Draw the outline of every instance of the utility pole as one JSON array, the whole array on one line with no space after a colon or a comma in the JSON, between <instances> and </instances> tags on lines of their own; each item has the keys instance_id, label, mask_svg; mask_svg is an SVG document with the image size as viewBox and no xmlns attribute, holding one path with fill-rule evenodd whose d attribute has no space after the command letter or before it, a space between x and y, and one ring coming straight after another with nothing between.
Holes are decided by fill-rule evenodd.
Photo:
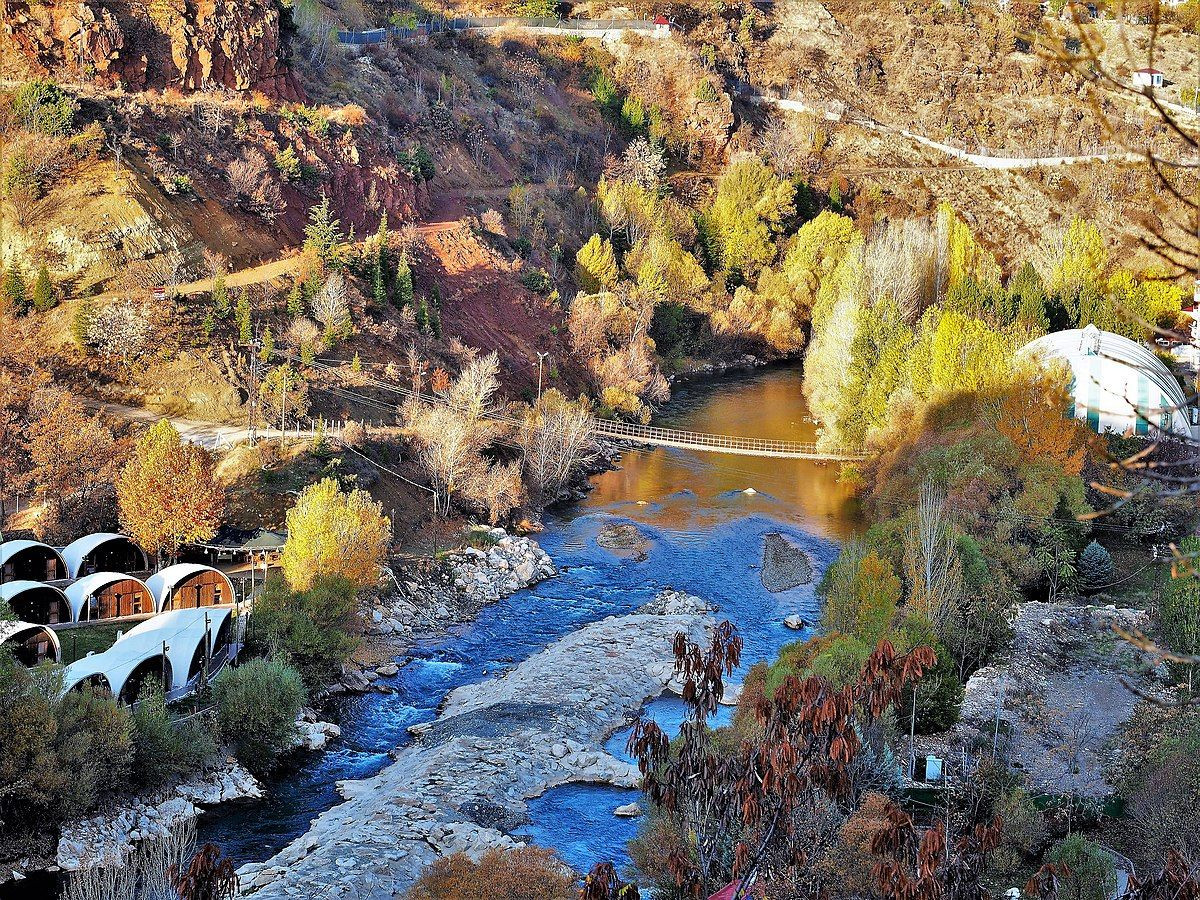
<instances>
[{"instance_id":1,"label":"utility pole","mask_svg":"<svg viewBox=\"0 0 1200 900\"><path fill-rule=\"evenodd\" d=\"M539 406L542 395L543 379L543 363L545 358L549 356L548 352L537 351L538 361L538 384L537 399Z\"/></svg>"}]
</instances>

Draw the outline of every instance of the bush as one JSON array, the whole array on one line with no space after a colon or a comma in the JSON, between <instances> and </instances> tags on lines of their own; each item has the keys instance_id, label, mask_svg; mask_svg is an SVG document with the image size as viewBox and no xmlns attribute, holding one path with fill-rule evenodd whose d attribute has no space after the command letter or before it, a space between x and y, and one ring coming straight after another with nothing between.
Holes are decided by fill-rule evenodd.
<instances>
[{"instance_id":1,"label":"bush","mask_svg":"<svg viewBox=\"0 0 1200 900\"><path fill-rule=\"evenodd\" d=\"M293 747L296 736L296 718L306 698L303 679L298 671L281 657L258 658L221 674L213 684L213 694L221 733L242 763L253 772L263 775L273 767L280 755Z\"/></svg>"},{"instance_id":2,"label":"bush","mask_svg":"<svg viewBox=\"0 0 1200 900\"><path fill-rule=\"evenodd\" d=\"M274 160L275 166L283 179L287 181L295 181L301 179L303 172L302 165L296 151L290 146L276 153Z\"/></svg>"},{"instance_id":3,"label":"bush","mask_svg":"<svg viewBox=\"0 0 1200 900\"><path fill-rule=\"evenodd\" d=\"M57 137L67 136L71 131L76 108L76 103L53 82L34 80L24 84L13 93L11 109L17 122L26 130Z\"/></svg>"},{"instance_id":4,"label":"bush","mask_svg":"<svg viewBox=\"0 0 1200 900\"><path fill-rule=\"evenodd\" d=\"M343 663L358 645L358 637L353 633L357 624L355 584L343 576L321 576L306 590L293 592L281 576L276 575L268 579L262 594L255 604L251 629L254 644L268 647L284 655L299 672L309 689L318 689L336 679Z\"/></svg>"},{"instance_id":5,"label":"bush","mask_svg":"<svg viewBox=\"0 0 1200 900\"><path fill-rule=\"evenodd\" d=\"M1109 900L1116 886L1115 864L1111 856L1096 844L1075 832L1055 844L1046 854L1045 861L1068 867L1069 872L1060 878L1061 891L1059 895L1062 900Z\"/></svg>"},{"instance_id":6,"label":"bush","mask_svg":"<svg viewBox=\"0 0 1200 900\"><path fill-rule=\"evenodd\" d=\"M1077 568L1081 586L1085 591L1092 591L1097 590L1109 584L1113 580L1114 568L1112 558L1108 551L1097 542L1092 540L1080 555Z\"/></svg>"},{"instance_id":7,"label":"bush","mask_svg":"<svg viewBox=\"0 0 1200 900\"><path fill-rule=\"evenodd\" d=\"M7 787L0 794L0 818L6 830L40 829L82 814L92 808L103 791L122 787L127 781L131 754L128 712L106 697L76 691L58 698L59 682L48 669L29 670L18 664L7 650L0 649L0 783Z\"/></svg>"},{"instance_id":8,"label":"bush","mask_svg":"<svg viewBox=\"0 0 1200 900\"><path fill-rule=\"evenodd\" d=\"M133 747L133 767L139 786L153 787L197 770L216 754L215 723L209 716L203 714L181 718L174 715L167 708L161 686L148 681L143 687L131 716Z\"/></svg>"},{"instance_id":9,"label":"bush","mask_svg":"<svg viewBox=\"0 0 1200 900\"><path fill-rule=\"evenodd\" d=\"M406 895L409 900L507 900L511 898L537 898L541 900L573 900L577 895L575 874L551 851L533 846L507 850L489 850L476 863L463 853L437 859L428 867Z\"/></svg>"}]
</instances>

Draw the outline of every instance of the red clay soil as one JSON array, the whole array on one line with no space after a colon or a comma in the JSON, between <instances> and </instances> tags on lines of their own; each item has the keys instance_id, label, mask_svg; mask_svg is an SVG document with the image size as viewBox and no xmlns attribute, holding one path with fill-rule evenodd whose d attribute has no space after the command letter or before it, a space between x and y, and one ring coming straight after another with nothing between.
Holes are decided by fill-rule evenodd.
<instances>
[{"instance_id":1,"label":"red clay soil","mask_svg":"<svg viewBox=\"0 0 1200 900\"><path fill-rule=\"evenodd\" d=\"M584 389L583 381L573 363L560 308L554 302L521 286L513 266L490 248L464 224L447 218L455 214L452 197L431 221L419 227L427 249L422 269L427 281L435 282L442 298L441 322L444 338L457 337L466 344L487 351L495 350L500 357L502 383L511 397L534 394L537 386L539 351L549 353L559 376L555 381L550 378L550 360L546 361L544 386L557 387L572 397Z\"/></svg>"}]
</instances>

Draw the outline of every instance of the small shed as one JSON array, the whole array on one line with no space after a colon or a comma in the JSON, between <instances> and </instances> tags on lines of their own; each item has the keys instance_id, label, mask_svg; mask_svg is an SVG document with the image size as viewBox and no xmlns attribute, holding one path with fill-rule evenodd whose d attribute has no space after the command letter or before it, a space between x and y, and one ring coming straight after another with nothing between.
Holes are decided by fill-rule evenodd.
<instances>
[{"instance_id":1,"label":"small shed","mask_svg":"<svg viewBox=\"0 0 1200 900\"><path fill-rule=\"evenodd\" d=\"M227 526L222 528L208 541L190 545L190 558L214 564L224 562L236 564L259 564L276 560L287 541L286 532L263 529L240 529Z\"/></svg>"},{"instance_id":2,"label":"small shed","mask_svg":"<svg viewBox=\"0 0 1200 900\"><path fill-rule=\"evenodd\" d=\"M54 631L43 624L20 621L2 621L0 625L0 644L10 649L17 661L26 666L34 666L44 662L60 662L61 652L58 638Z\"/></svg>"},{"instance_id":3,"label":"small shed","mask_svg":"<svg viewBox=\"0 0 1200 900\"><path fill-rule=\"evenodd\" d=\"M77 622L95 621L141 615L151 615L156 611L153 595L146 583L132 576L114 572L99 572L88 575L73 582L65 588L64 593L71 605L72 621Z\"/></svg>"},{"instance_id":4,"label":"small shed","mask_svg":"<svg viewBox=\"0 0 1200 900\"><path fill-rule=\"evenodd\" d=\"M1140 87L1161 88L1163 85L1164 73L1154 68L1144 68L1136 70L1133 74L1133 85Z\"/></svg>"},{"instance_id":5,"label":"small shed","mask_svg":"<svg viewBox=\"0 0 1200 900\"><path fill-rule=\"evenodd\" d=\"M56 586L30 580L18 580L0 584L0 600L4 601L18 618L25 621L42 625L53 625L71 622L71 608L63 590Z\"/></svg>"},{"instance_id":6,"label":"small shed","mask_svg":"<svg viewBox=\"0 0 1200 900\"><path fill-rule=\"evenodd\" d=\"M18 580L50 581L67 578L67 567L60 553L48 545L34 540L12 540L0 544L0 583Z\"/></svg>"},{"instance_id":7,"label":"small shed","mask_svg":"<svg viewBox=\"0 0 1200 900\"><path fill-rule=\"evenodd\" d=\"M100 571L143 572L149 569L147 556L128 536L115 533L94 533L80 538L63 548L61 555L67 567L67 577L76 579Z\"/></svg>"},{"instance_id":8,"label":"small shed","mask_svg":"<svg viewBox=\"0 0 1200 900\"><path fill-rule=\"evenodd\" d=\"M156 610L161 611L232 605L236 598L232 582L226 575L213 567L194 563L180 563L168 567L152 575L146 582L153 596Z\"/></svg>"}]
</instances>

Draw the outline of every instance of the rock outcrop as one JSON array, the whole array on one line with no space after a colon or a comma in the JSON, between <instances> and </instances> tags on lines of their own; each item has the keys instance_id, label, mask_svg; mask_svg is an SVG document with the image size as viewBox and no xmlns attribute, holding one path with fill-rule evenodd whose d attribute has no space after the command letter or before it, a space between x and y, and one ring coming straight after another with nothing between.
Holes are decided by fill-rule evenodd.
<instances>
[{"instance_id":1,"label":"rock outcrop","mask_svg":"<svg viewBox=\"0 0 1200 900\"><path fill-rule=\"evenodd\" d=\"M470 547L444 555L434 571L420 574L399 572L396 591L380 599L368 613L368 632L381 635L409 635L416 628L444 626L474 618L482 607L557 574L551 559L535 541L525 537L510 535L501 528L478 529L477 533L492 544L487 550Z\"/></svg>"},{"instance_id":2,"label":"rock outcrop","mask_svg":"<svg viewBox=\"0 0 1200 900\"><path fill-rule=\"evenodd\" d=\"M518 844L507 832L527 818L526 801L559 784L576 781L605 782L632 788L640 781L635 767L604 752L603 741L662 690L673 673L671 647L674 634L682 631L701 641L711 620L704 600L671 591L638 613L593 623L558 641L499 677L451 691L439 718L423 729L419 743L397 751L395 763L373 778L338 785L347 802L320 815L309 831L266 863L246 865L239 870L242 889L263 900L296 896L333 896L355 900L388 900L403 893L427 864L440 855L460 851L476 857L491 848Z\"/></svg>"},{"instance_id":3,"label":"rock outcrop","mask_svg":"<svg viewBox=\"0 0 1200 900\"><path fill-rule=\"evenodd\" d=\"M95 816L63 826L57 849L56 864L66 872L99 867L119 867L137 843L142 840L166 834L183 822L196 818L204 807L242 798L262 798L262 790L255 778L231 758L225 766L183 783L155 798L133 800Z\"/></svg>"},{"instance_id":4,"label":"rock outcrop","mask_svg":"<svg viewBox=\"0 0 1200 900\"><path fill-rule=\"evenodd\" d=\"M0 0L0 17L6 70L15 70L20 63L30 74L92 73L99 82L118 83L130 90L173 87L186 91L217 89L258 91L276 99L299 100L303 94L289 66L290 49L281 5L271 0L158 0L145 4L124 0L98 0L35 2L28 0Z\"/></svg>"}]
</instances>

